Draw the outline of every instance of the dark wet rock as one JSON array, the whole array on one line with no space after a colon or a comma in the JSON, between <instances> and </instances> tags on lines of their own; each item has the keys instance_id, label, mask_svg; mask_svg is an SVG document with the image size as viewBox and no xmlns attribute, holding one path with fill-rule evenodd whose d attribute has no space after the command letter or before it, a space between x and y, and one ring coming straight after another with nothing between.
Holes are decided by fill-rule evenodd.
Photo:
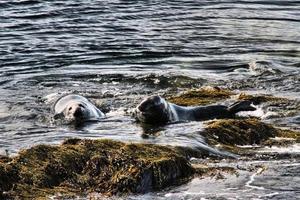
<instances>
[{"instance_id":1,"label":"dark wet rock","mask_svg":"<svg viewBox=\"0 0 300 200\"><path fill-rule=\"evenodd\" d=\"M4 197L3 192L6 191L10 190L13 187L14 183L18 181L19 179L18 175L18 171L16 167L12 165L8 164L3 160L1 160L0 163L0 198L3 197ZM5 162L2 162L3 161Z\"/></svg>"},{"instance_id":2,"label":"dark wet rock","mask_svg":"<svg viewBox=\"0 0 300 200\"><path fill-rule=\"evenodd\" d=\"M183 181L194 173L194 170L186 159L176 152L174 148L148 144L128 144L107 140L89 140L71 139L58 146L40 145L22 151L8 163L6 159L0 162L0 191L10 197L17 198L31 198L44 197L52 194L61 193L67 195L82 194L95 191L107 195L133 193L142 193L163 188Z\"/></svg>"}]
</instances>

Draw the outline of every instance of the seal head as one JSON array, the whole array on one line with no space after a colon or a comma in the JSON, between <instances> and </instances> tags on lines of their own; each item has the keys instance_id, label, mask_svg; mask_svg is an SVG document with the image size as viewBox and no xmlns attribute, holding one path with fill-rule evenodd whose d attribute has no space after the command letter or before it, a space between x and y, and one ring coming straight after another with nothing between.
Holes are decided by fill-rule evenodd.
<instances>
[{"instance_id":1,"label":"seal head","mask_svg":"<svg viewBox=\"0 0 300 200\"><path fill-rule=\"evenodd\" d=\"M77 124L84 123L82 122L88 121L99 120L99 119L104 117L105 115L95 106L89 101L85 98L79 95L70 94L62 97L57 100L53 108L55 113L54 118L55 119L62 118L69 123L75 122Z\"/></svg>"},{"instance_id":2,"label":"seal head","mask_svg":"<svg viewBox=\"0 0 300 200\"><path fill-rule=\"evenodd\" d=\"M170 113L168 109L168 104L164 99L159 96L151 96L142 101L136 108L135 111L135 116L137 120L144 123L155 124L160 124L168 122L170 118Z\"/></svg>"}]
</instances>

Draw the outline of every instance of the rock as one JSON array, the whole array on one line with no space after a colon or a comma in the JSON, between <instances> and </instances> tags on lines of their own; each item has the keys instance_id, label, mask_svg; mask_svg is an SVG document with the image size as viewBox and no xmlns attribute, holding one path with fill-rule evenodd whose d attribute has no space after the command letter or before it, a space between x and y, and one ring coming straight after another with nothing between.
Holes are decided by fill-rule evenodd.
<instances>
[{"instance_id":1,"label":"rock","mask_svg":"<svg viewBox=\"0 0 300 200\"><path fill-rule=\"evenodd\" d=\"M189 163L186 158L177 153L176 148L160 146L151 144L131 144L107 140L89 140L71 139L58 146L42 145L38 145L29 149L21 151L16 157L13 157L11 162L0 162L0 188L2 193L5 192L10 198L36 198L61 193L67 195L80 195L91 192L97 192L108 195L134 193L143 193L163 188L175 184L188 178L195 172Z\"/></svg>"}]
</instances>

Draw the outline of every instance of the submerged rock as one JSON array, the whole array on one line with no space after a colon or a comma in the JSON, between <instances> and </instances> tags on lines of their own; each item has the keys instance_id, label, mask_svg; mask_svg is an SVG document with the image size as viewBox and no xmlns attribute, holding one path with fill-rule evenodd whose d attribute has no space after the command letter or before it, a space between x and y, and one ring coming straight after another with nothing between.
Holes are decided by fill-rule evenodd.
<instances>
[{"instance_id":1,"label":"submerged rock","mask_svg":"<svg viewBox=\"0 0 300 200\"><path fill-rule=\"evenodd\" d=\"M44 197L53 194L61 193L67 195L78 195L91 192L97 192L108 195L123 193L142 193L163 188L178 183L191 176L194 172L194 170L186 159L178 154L174 148L148 144L129 144L108 140L89 140L71 139L58 146L40 145L22 151L9 162L4 161L0 163L0 190L2 194L9 197L30 198Z\"/></svg>"}]
</instances>

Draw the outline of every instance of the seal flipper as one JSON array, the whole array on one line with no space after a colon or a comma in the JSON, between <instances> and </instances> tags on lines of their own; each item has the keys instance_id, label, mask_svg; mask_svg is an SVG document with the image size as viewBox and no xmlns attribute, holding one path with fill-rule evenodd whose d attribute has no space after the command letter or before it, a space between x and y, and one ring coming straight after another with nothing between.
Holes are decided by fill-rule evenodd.
<instances>
[{"instance_id":1,"label":"seal flipper","mask_svg":"<svg viewBox=\"0 0 300 200\"><path fill-rule=\"evenodd\" d=\"M254 102L246 100L244 101L239 101L233 104L228 107L228 111L233 114L235 114L241 111L253 111L257 109L251 105Z\"/></svg>"}]
</instances>

